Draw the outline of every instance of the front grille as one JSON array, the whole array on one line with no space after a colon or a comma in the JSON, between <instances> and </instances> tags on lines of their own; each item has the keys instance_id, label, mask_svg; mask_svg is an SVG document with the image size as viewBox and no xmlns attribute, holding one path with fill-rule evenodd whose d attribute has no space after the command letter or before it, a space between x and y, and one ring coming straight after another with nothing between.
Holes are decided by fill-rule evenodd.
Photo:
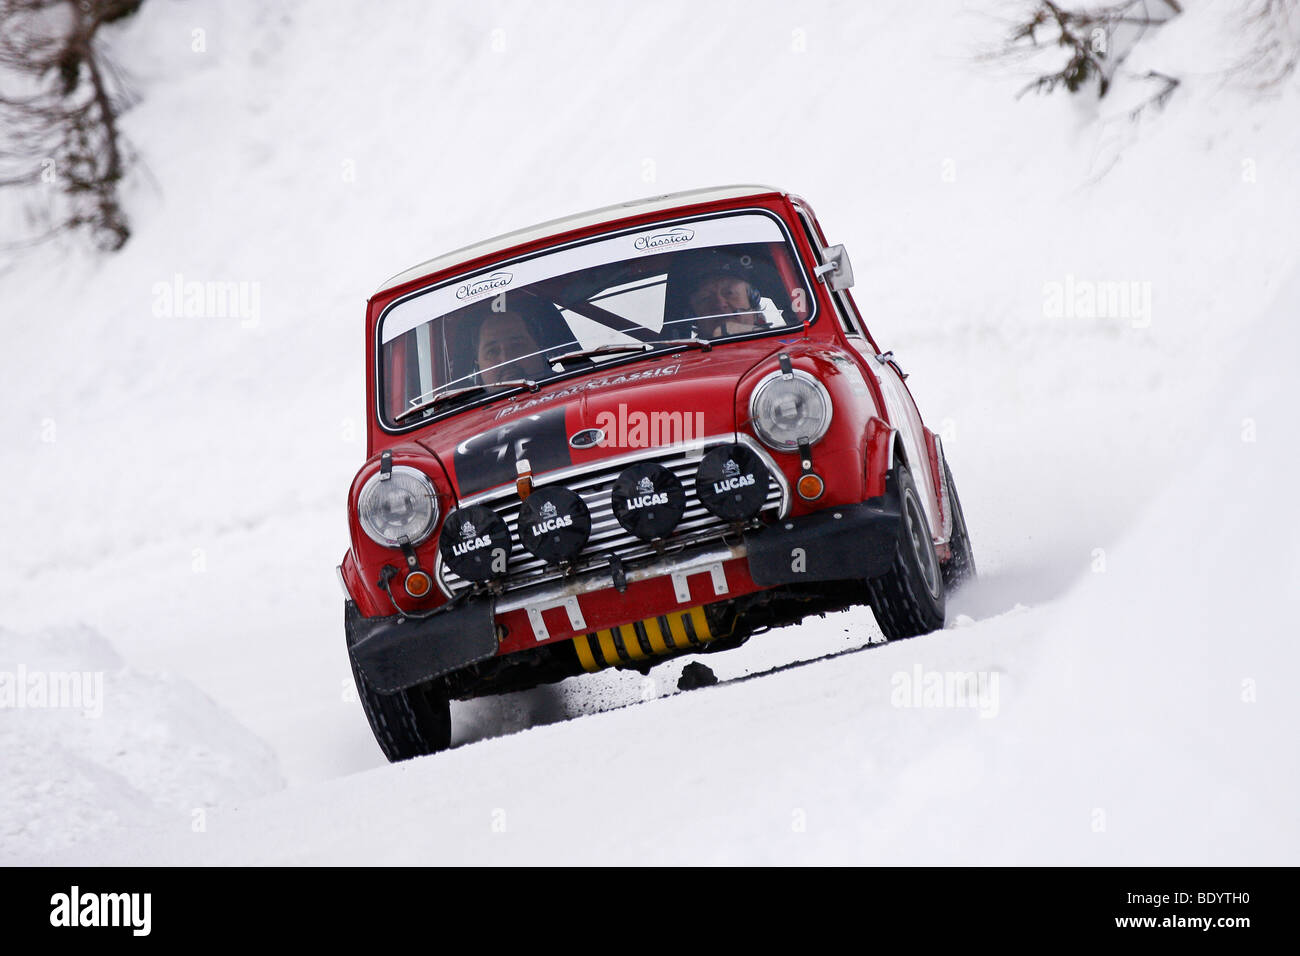
<instances>
[{"instance_id":1,"label":"front grille","mask_svg":"<svg viewBox=\"0 0 1300 956\"><path fill-rule=\"evenodd\" d=\"M632 463L651 460L675 472L685 489L687 506L682 519L664 544L670 548L719 539L733 526L708 512L695 496L695 473L706 449L733 441L729 434L665 447L650 448L583 466L577 466L534 477L534 488L560 484L581 495L591 515L591 536L574 564L578 571L608 566L611 554L625 562L658 553L655 546L632 535L619 524L612 511L611 488L618 475ZM462 500L461 506L481 504L492 508L508 525L513 540L508 573L503 586L509 590L561 577L563 571L542 561L523 548L518 530L518 519L521 503L512 485ZM743 434L739 439L763 459L772 477L760 516L783 517L789 508L789 488L784 477L764 448ZM443 564L439 553L436 564L437 577L448 597L473 585Z\"/></svg>"}]
</instances>

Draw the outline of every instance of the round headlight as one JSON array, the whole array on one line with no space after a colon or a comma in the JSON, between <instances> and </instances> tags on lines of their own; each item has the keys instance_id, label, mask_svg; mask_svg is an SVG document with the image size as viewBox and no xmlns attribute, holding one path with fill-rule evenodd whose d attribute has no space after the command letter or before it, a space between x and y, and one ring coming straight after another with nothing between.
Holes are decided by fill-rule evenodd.
<instances>
[{"instance_id":1,"label":"round headlight","mask_svg":"<svg viewBox=\"0 0 1300 956\"><path fill-rule=\"evenodd\" d=\"M399 465L393 467L389 479L382 481L379 474L372 476L363 487L358 500L358 516L361 527L370 538L379 544L390 547L399 547L399 537L406 536L412 545L427 537L435 525L438 515L437 497L432 484L424 474L415 468Z\"/></svg>"},{"instance_id":2,"label":"round headlight","mask_svg":"<svg viewBox=\"0 0 1300 956\"><path fill-rule=\"evenodd\" d=\"M787 378L782 372L775 372L763 379L753 391L750 402L750 415L756 434L768 446L781 451L796 451L802 439L812 444L823 437L829 426L832 414L832 404L828 391L813 375L800 370L794 370L792 376Z\"/></svg>"},{"instance_id":3,"label":"round headlight","mask_svg":"<svg viewBox=\"0 0 1300 956\"><path fill-rule=\"evenodd\" d=\"M728 521L747 521L759 513L766 499L770 481L770 472L758 454L746 445L731 444L714 447L704 454L697 469L695 481L696 494L705 508L718 517Z\"/></svg>"},{"instance_id":4,"label":"round headlight","mask_svg":"<svg viewBox=\"0 0 1300 956\"><path fill-rule=\"evenodd\" d=\"M533 491L523 503L519 512L518 526L521 542L528 551L549 564L555 564L576 559L588 542L591 529L590 512L582 498L575 492L562 486L548 486Z\"/></svg>"},{"instance_id":5,"label":"round headlight","mask_svg":"<svg viewBox=\"0 0 1300 956\"><path fill-rule=\"evenodd\" d=\"M638 462L625 469L614 482L611 491L611 505L614 516L622 527L643 540L651 540L669 535L683 517L686 507L686 494L680 479L669 469L655 462Z\"/></svg>"},{"instance_id":6,"label":"round headlight","mask_svg":"<svg viewBox=\"0 0 1300 956\"><path fill-rule=\"evenodd\" d=\"M486 505L470 505L457 508L448 514L440 537L440 550L444 563L463 579L474 581L485 581L505 574L512 547L511 533L504 520Z\"/></svg>"}]
</instances>

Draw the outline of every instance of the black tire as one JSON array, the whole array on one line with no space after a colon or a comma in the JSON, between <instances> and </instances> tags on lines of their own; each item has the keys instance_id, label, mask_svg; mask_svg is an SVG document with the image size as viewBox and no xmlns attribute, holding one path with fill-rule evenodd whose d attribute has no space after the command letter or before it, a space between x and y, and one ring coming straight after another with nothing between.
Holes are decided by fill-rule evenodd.
<instances>
[{"instance_id":1,"label":"black tire","mask_svg":"<svg viewBox=\"0 0 1300 956\"><path fill-rule=\"evenodd\" d=\"M901 513L900 525L892 567L887 573L867 582L867 586L874 615L885 637L891 641L915 636L942 628L945 621L945 593L944 580L920 496L907 468L900 463L891 478L897 490Z\"/></svg>"},{"instance_id":2,"label":"black tire","mask_svg":"<svg viewBox=\"0 0 1300 956\"><path fill-rule=\"evenodd\" d=\"M353 660L352 670L360 700L375 737L386 758L391 762L397 762L442 751L450 747L451 737L450 700L441 681L436 681L391 694L382 693L370 686Z\"/></svg>"},{"instance_id":3,"label":"black tire","mask_svg":"<svg viewBox=\"0 0 1300 956\"><path fill-rule=\"evenodd\" d=\"M944 461L944 476L949 492L953 516L953 528L950 540L951 558L942 566L946 592L951 593L967 583L976 579L977 575L972 545L955 484L946 461Z\"/></svg>"}]
</instances>

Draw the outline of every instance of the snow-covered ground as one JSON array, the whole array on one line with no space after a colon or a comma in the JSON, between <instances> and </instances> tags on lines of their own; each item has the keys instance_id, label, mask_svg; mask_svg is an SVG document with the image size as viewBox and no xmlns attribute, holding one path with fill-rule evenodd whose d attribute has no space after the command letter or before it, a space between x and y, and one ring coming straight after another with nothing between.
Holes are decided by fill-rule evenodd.
<instances>
[{"instance_id":1,"label":"snow-covered ground","mask_svg":"<svg viewBox=\"0 0 1300 956\"><path fill-rule=\"evenodd\" d=\"M1291 365L1300 341L1300 134L1297 79L1261 94L1236 67L1250 47L1235 3L1203 1L1142 42L1125 66L1182 77L1166 109L1127 119L1141 88L1120 82L1106 99L1014 96L1029 76L978 55L1000 39L1007 3L535 5L353 4L149 3L114 43L142 98L124 124L144 163L128 194L136 235L122 253L98 260L70 245L44 249L0 271L1 472L9 499L0 536L0 674L89 675L90 706L0 708L0 751L12 783L0 792L0 862L635 862L1300 863L1295 627L1289 599L1300 591L1289 483L1298 463ZM836 615L762 636L708 662L729 685L676 694L677 661L641 676L612 673L456 708L457 749L396 767L384 764L350 685L334 566L346 549L345 490L363 455L363 300L382 280L424 257L537 221L639 196L730 182L773 182L810 198L830 234L854 254L858 299L879 342L897 354L925 416L943 434L975 542L982 580L954 600L945 632L884 646L868 612ZM249 283L244 313L190 317L167 308L160 289L177 278ZM1096 318L1054 307L1056 292L1104 281L1136 283L1132 310ZM968 673L980 694L946 701L926 691Z\"/></svg>"}]
</instances>

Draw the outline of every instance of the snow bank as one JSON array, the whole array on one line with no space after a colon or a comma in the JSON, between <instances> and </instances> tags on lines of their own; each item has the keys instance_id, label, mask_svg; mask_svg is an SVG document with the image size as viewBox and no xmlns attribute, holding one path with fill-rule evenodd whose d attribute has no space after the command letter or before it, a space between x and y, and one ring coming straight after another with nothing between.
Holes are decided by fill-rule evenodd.
<instances>
[{"instance_id":1,"label":"snow bank","mask_svg":"<svg viewBox=\"0 0 1300 956\"><path fill-rule=\"evenodd\" d=\"M1291 737L1300 723L1300 701L1289 684L1300 663L1290 602L1300 582L1300 559L1294 547L1295 519L1288 506L1300 458L1294 439L1291 358L1300 346L1300 271L1294 272L1263 317L1245 326L1224 356L1224 389L1211 413L1190 430L1199 450L1112 548L1098 550L1090 573L1062 599L1035 616L1037 657L1028 680L1013 686L993 736L954 735L908 768L907 807L880 815L886 855L898 861L1134 865L1293 865L1300 856L1300 825L1293 808L1300 785L1300 754ZM918 840L910 820L932 820L931 838ZM946 789L959 780L964 798L953 801Z\"/></svg>"},{"instance_id":2,"label":"snow bank","mask_svg":"<svg viewBox=\"0 0 1300 956\"><path fill-rule=\"evenodd\" d=\"M88 627L21 633L0 629L0 755L7 779L0 795L0 864L39 864L61 849L78 855L102 840L121 836L129 841L145 831L203 832L208 812L218 804L259 797L284 785L272 750L186 680L167 674L151 674L126 666L110 644Z\"/></svg>"}]
</instances>

